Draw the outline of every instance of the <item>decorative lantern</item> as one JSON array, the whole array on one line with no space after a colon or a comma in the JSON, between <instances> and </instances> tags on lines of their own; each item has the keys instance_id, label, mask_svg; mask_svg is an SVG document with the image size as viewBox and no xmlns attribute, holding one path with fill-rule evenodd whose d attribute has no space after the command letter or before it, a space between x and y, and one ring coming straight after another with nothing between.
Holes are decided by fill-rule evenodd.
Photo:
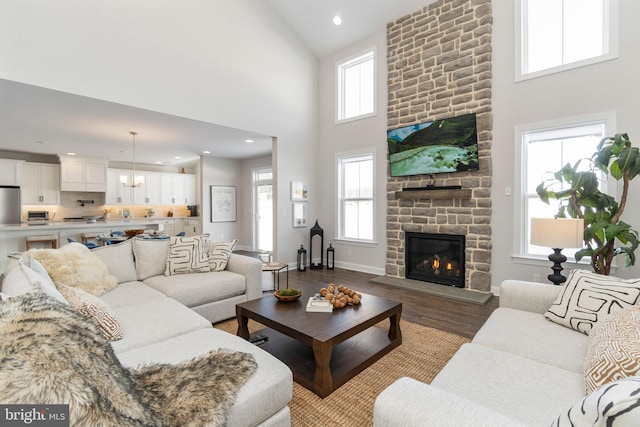
<instances>
[{"instance_id":1,"label":"decorative lantern","mask_svg":"<svg viewBox=\"0 0 640 427\"><path fill-rule=\"evenodd\" d=\"M311 228L310 233L310 252L309 250L310 268L313 269L322 269L324 263L323 250L324 246L323 239L323 229L319 225L317 219L315 225ZM314 263L313 252L313 239L316 235L320 237L320 263Z\"/></svg>"},{"instance_id":2,"label":"decorative lantern","mask_svg":"<svg viewBox=\"0 0 640 427\"><path fill-rule=\"evenodd\" d=\"M301 245L297 252L297 270L300 271L306 271L307 257L307 252L304 248L302 244Z\"/></svg>"},{"instance_id":3,"label":"decorative lantern","mask_svg":"<svg viewBox=\"0 0 640 427\"><path fill-rule=\"evenodd\" d=\"M327 269L329 270L333 270L334 268L334 259L335 249L333 248L331 243L329 243L329 246L326 251L327 263Z\"/></svg>"}]
</instances>

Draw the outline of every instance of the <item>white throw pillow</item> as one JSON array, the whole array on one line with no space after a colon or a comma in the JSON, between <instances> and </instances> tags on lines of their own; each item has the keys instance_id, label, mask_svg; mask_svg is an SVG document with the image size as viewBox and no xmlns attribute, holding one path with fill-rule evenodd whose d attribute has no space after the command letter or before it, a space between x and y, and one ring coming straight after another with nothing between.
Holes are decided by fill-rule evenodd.
<instances>
[{"instance_id":1,"label":"white throw pillow","mask_svg":"<svg viewBox=\"0 0 640 427\"><path fill-rule=\"evenodd\" d=\"M601 386L593 392L586 396L575 404L567 411L560 415L557 420L552 423L552 427L569 427L584 426L603 427L607 426L620 427L637 427L640 423L640 376L628 378Z\"/></svg>"},{"instance_id":2,"label":"white throw pillow","mask_svg":"<svg viewBox=\"0 0 640 427\"><path fill-rule=\"evenodd\" d=\"M222 271L225 269L233 249L237 242L237 239L235 239L230 242L223 242L211 243L209 246L209 254L208 258L210 270L213 271Z\"/></svg>"},{"instance_id":3,"label":"white throw pillow","mask_svg":"<svg viewBox=\"0 0 640 427\"><path fill-rule=\"evenodd\" d=\"M169 240L158 240L135 238L133 242L133 248L135 259L137 278L141 281L154 276L163 275L166 268L166 262L168 254Z\"/></svg>"},{"instance_id":4,"label":"white throw pillow","mask_svg":"<svg viewBox=\"0 0 640 427\"><path fill-rule=\"evenodd\" d=\"M566 284L552 305L545 314L546 319L588 335L595 324L606 315L626 307L637 305L640 301L640 279L625 280L610 276L599 275L589 271L576 269L571 271Z\"/></svg>"},{"instance_id":5,"label":"white throw pillow","mask_svg":"<svg viewBox=\"0 0 640 427\"><path fill-rule=\"evenodd\" d=\"M164 274L166 276L178 274L206 272L210 271L208 259L208 241L206 237L202 236L194 237L171 237L169 243L169 249Z\"/></svg>"},{"instance_id":6,"label":"white throw pillow","mask_svg":"<svg viewBox=\"0 0 640 427\"><path fill-rule=\"evenodd\" d=\"M123 242L116 244L100 246L92 250L92 253L96 255L107 267L110 273L118 279L118 283L124 283L138 280L137 277L136 268L134 260L132 238Z\"/></svg>"},{"instance_id":7,"label":"white throw pillow","mask_svg":"<svg viewBox=\"0 0 640 427\"><path fill-rule=\"evenodd\" d=\"M55 299L64 304L69 304L58 290L46 271L46 269L36 260L31 257L30 263L32 268L28 267L20 260L20 264L23 272L31 284L40 283L42 291L47 295Z\"/></svg>"}]
</instances>

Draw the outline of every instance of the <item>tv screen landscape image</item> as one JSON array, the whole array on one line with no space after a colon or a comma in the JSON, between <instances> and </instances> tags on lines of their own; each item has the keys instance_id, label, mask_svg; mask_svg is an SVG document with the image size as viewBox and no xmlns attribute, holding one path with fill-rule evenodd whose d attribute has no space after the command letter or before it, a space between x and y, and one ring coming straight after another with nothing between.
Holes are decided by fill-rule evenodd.
<instances>
[{"instance_id":1,"label":"tv screen landscape image","mask_svg":"<svg viewBox=\"0 0 640 427\"><path fill-rule=\"evenodd\" d=\"M413 125L387 131L391 176L393 177L479 170L476 117L475 113L461 116Z\"/></svg>"}]
</instances>

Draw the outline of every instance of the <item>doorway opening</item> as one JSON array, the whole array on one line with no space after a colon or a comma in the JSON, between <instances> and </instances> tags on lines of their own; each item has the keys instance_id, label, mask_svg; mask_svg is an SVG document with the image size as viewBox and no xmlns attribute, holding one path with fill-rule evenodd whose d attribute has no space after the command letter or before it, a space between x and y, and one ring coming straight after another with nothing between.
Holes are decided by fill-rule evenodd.
<instances>
[{"instance_id":1,"label":"doorway opening","mask_svg":"<svg viewBox=\"0 0 640 427\"><path fill-rule=\"evenodd\" d=\"M253 192L254 196L253 211L254 220L253 235L253 242L254 250L260 251L273 252L273 172L271 167L267 168L253 169Z\"/></svg>"}]
</instances>

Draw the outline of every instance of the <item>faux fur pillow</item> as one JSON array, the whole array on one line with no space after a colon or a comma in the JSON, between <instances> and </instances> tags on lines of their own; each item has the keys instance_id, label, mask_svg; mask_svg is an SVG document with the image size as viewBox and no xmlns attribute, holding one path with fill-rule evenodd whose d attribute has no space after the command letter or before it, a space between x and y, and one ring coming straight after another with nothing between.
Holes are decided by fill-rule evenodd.
<instances>
[{"instance_id":1,"label":"faux fur pillow","mask_svg":"<svg viewBox=\"0 0 640 427\"><path fill-rule=\"evenodd\" d=\"M80 288L93 295L99 296L115 288L118 282L117 278L109 273L104 263L83 244L74 242L66 245L59 249L33 249L28 252L43 265L56 285L62 283L68 286Z\"/></svg>"},{"instance_id":2,"label":"faux fur pillow","mask_svg":"<svg viewBox=\"0 0 640 427\"><path fill-rule=\"evenodd\" d=\"M0 304L0 403L5 404L69 404L70 426L223 426L238 391L258 366L251 354L223 350L211 352L177 365L154 364L135 370L129 370L121 365L109 343L92 322L72 309L40 293L18 296Z\"/></svg>"}]
</instances>

